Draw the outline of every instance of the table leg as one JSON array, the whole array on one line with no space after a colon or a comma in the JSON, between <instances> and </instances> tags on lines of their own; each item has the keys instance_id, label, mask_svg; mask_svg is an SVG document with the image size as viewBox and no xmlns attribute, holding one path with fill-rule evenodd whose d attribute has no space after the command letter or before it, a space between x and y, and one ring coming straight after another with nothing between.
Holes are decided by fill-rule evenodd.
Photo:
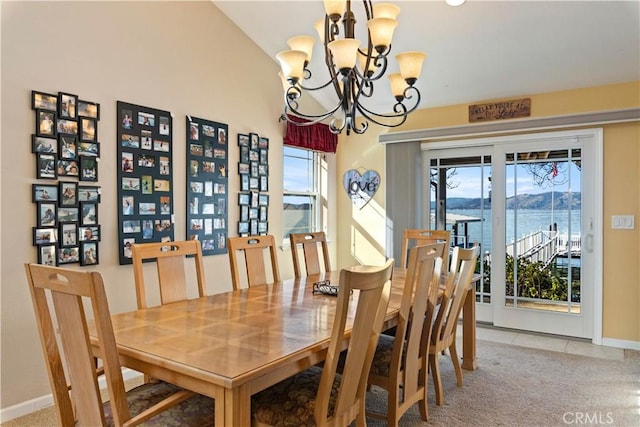
<instances>
[{"instance_id":1,"label":"table leg","mask_svg":"<svg viewBox=\"0 0 640 427\"><path fill-rule=\"evenodd\" d=\"M476 354L476 325L475 302L475 286L471 286L465 298L463 309L463 347L462 368L468 370L473 370L477 369Z\"/></svg>"},{"instance_id":2,"label":"table leg","mask_svg":"<svg viewBox=\"0 0 640 427\"><path fill-rule=\"evenodd\" d=\"M223 421L220 424L218 410L219 406L216 401L216 425L229 426L251 426L251 396L249 392L249 388L247 384L230 389L225 389L225 395L222 412Z\"/></svg>"}]
</instances>

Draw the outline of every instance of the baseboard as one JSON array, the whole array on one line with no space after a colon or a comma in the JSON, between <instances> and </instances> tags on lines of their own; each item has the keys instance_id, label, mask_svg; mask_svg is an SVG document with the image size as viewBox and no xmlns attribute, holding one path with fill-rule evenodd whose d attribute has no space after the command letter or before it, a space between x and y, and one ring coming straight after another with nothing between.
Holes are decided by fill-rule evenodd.
<instances>
[{"instance_id":1,"label":"baseboard","mask_svg":"<svg viewBox=\"0 0 640 427\"><path fill-rule=\"evenodd\" d=\"M0 409L0 424L29 414L50 406L54 405L52 393L44 396L33 399L13 405L9 407ZM125 381L142 376L142 374L136 371L124 367L123 372L123 378ZM107 387L103 376L99 380L99 384L101 388Z\"/></svg>"},{"instance_id":2,"label":"baseboard","mask_svg":"<svg viewBox=\"0 0 640 427\"><path fill-rule=\"evenodd\" d=\"M640 351L640 342L636 341L623 340L610 338L606 338L602 337L602 345L605 346L620 348L625 349L636 350Z\"/></svg>"}]
</instances>

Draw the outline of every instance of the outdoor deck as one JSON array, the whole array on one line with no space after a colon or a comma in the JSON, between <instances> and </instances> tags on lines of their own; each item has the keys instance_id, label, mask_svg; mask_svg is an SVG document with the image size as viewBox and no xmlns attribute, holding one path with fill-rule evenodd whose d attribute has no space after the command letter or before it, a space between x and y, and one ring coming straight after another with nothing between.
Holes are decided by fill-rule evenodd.
<instances>
[{"instance_id":1,"label":"outdoor deck","mask_svg":"<svg viewBox=\"0 0 640 427\"><path fill-rule=\"evenodd\" d=\"M507 245L506 250L507 255L514 256L515 253L519 259L523 258L528 259L532 262L542 262L546 266L553 262L558 257L570 257L575 258L580 257L581 251L581 239L579 234L569 236L565 233L560 233L556 231L535 231Z\"/></svg>"}]
</instances>

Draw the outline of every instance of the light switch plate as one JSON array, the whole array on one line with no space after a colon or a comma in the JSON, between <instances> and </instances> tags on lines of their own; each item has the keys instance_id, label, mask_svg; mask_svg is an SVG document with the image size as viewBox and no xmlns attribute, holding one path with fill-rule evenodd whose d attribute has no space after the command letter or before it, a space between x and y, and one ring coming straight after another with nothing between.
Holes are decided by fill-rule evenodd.
<instances>
[{"instance_id":1,"label":"light switch plate","mask_svg":"<svg viewBox=\"0 0 640 427\"><path fill-rule=\"evenodd\" d=\"M635 219L634 215L612 215L612 229L635 229Z\"/></svg>"}]
</instances>

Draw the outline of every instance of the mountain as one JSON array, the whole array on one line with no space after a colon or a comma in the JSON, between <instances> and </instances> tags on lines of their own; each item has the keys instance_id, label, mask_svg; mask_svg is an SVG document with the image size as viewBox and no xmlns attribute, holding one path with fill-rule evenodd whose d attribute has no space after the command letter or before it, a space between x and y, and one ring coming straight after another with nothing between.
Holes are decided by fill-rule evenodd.
<instances>
[{"instance_id":1,"label":"mountain","mask_svg":"<svg viewBox=\"0 0 640 427\"><path fill-rule=\"evenodd\" d=\"M571 202L571 209L579 209L581 201L581 193L555 192L547 192L536 194L524 194L507 198L506 205L507 209L514 209L516 206L518 209L545 210L550 210L552 205L553 198L553 208L559 210L567 210ZM480 209L482 200L481 198L461 198L456 197L447 199L447 209L451 210L474 209ZM484 200L484 207L489 209L491 201L489 197ZM436 203L432 202L432 209Z\"/></svg>"}]
</instances>

